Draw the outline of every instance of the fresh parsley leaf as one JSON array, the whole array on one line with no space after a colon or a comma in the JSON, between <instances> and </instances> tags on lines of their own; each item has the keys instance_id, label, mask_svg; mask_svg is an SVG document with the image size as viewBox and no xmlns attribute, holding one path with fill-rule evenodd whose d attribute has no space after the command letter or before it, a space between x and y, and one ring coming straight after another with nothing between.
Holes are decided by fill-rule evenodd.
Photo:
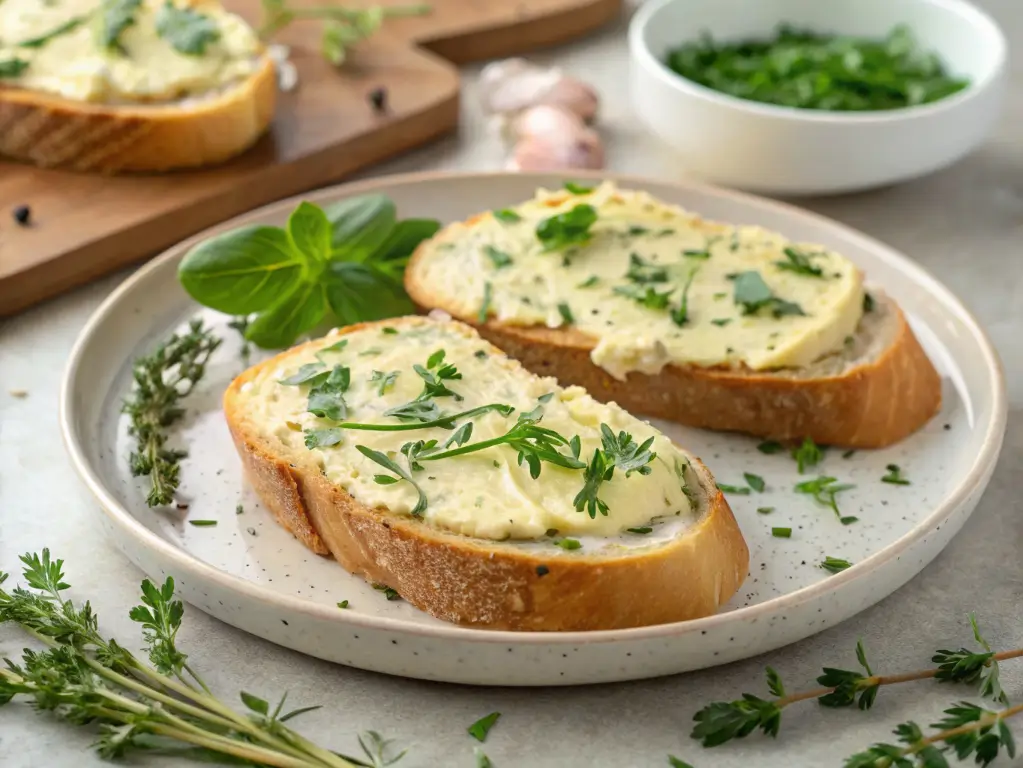
<instances>
[{"instance_id":1,"label":"fresh parsley leaf","mask_svg":"<svg viewBox=\"0 0 1024 768\"><path fill-rule=\"evenodd\" d=\"M805 315L804 311L796 304L776 297L757 271L746 271L736 274L734 278L734 302L742 308L743 314L748 315L755 314L765 308L769 308L773 316L777 318L787 315Z\"/></svg>"},{"instance_id":2,"label":"fresh parsley leaf","mask_svg":"<svg viewBox=\"0 0 1024 768\"><path fill-rule=\"evenodd\" d=\"M189 8L178 8L170 0L166 0L156 14L155 23L158 35L170 43L175 50L186 55L203 55L208 45L220 39L220 29L211 17L199 13Z\"/></svg>"},{"instance_id":3,"label":"fresh parsley leaf","mask_svg":"<svg viewBox=\"0 0 1024 768\"><path fill-rule=\"evenodd\" d=\"M584 470L584 485L573 501L575 511L586 511L592 519L596 518L597 513L607 516L609 507L598 495L601 484L606 481L611 479L614 472L615 465L601 449L595 449L593 457Z\"/></svg>"},{"instance_id":4,"label":"fresh parsley leaf","mask_svg":"<svg viewBox=\"0 0 1024 768\"><path fill-rule=\"evenodd\" d=\"M311 388L308 395L307 411L319 417L337 421L344 420L347 416L347 407L343 395L349 387L350 381L350 369L344 366L336 365L326 377Z\"/></svg>"},{"instance_id":5,"label":"fresh parsley leaf","mask_svg":"<svg viewBox=\"0 0 1024 768\"><path fill-rule=\"evenodd\" d=\"M400 374L400 371L394 370L387 373L373 369L369 382L378 384L377 391L378 396L383 396L390 389L394 386L395 382Z\"/></svg>"},{"instance_id":6,"label":"fresh parsley leaf","mask_svg":"<svg viewBox=\"0 0 1024 768\"><path fill-rule=\"evenodd\" d=\"M380 484L392 484L402 480L408 482L416 491L418 495L418 501L411 511L412 516L418 517L426 510L428 503L427 497L422 489L404 469L385 454L363 445L355 445L356 449L368 459L392 472L397 478L381 475L374 475L374 480ZM382 483L382 478L386 478L388 480Z\"/></svg>"},{"instance_id":7,"label":"fresh parsley leaf","mask_svg":"<svg viewBox=\"0 0 1024 768\"><path fill-rule=\"evenodd\" d=\"M766 485L764 480L761 476L748 472L744 472L744 477L748 485L754 490L758 492L764 492Z\"/></svg>"},{"instance_id":8,"label":"fresh parsley leaf","mask_svg":"<svg viewBox=\"0 0 1024 768\"><path fill-rule=\"evenodd\" d=\"M537 226L535 232L545 251L561 250L570 246L587 244L592 236L590 229L598 218L596 209L592 205L580 204L567 211L542 220Z\"/></svg>"},{"instance_id":9,"label":"fresh parsley leaf","mask_svg":"<svg viewBox=\"0 0 1024 768\"><path fill-rule=\"evenodd\" d=\"M805 254L792 247L786 247L782 250L786 257L786 261L776 261L775 265L781 270L789 271L798 274L813 277L822 278L824 277L822 269L812 264L811 257L819 254Z\"/></svg>"},{"instance_id":10,"label":"fresh parsley leaf","mask_svg":"<svg viewBox=\"0 0 1024 768\"><path fill-rule=\"evenodd\" d=\"M340 609L345 609L349 608L349 600L346 599L336 603L336 606Z\"/></svg>"},{"instance_id":11,"label":"fresh parsley leaf","mask_svg":"<svg viewBox=\"0 0 1024 768\"><path fill-rule=\"evenodd\" d=\"M385 410L383 415L390 416L407 421L417 421L425 423L433 422L441 417L441 412L437 404L432 400L417 400Z\"/></svg>"},{"instance_id":12,"label":"fresh parsley leaf","mask_svg":"<svg viewBox=\"0 0 1024 768\"><path fill-rule=\"evenodd\" d=\"M857 522L858 518L851 516L842 516L838 507L835 496L839 493L854 488L852 484L839 484L834 477L822 476L815 479L799 483L794 488L795 492L811 495L818 503L831 509L841 524L846 525Z\"/></svg>"},{"instance_id":13,"label":"fresh parsley leaf","mask_svg":"<svg viewBox=\"0 0 1024 768\"><path fill-rule=\"evenodd\" d=\"M718 318L710 320L712 324L721 327L727 325L732 322L732 318Z\"/></svg>"},{"instance_id":14,"label":"fresh parsley leaf","mask_svg":"<svg viewBox=\"0 0 1024 768\"><path fill-rule=\"evenodd\" d=\"M477 321L481 325L486 324L490 310L492 298L492 285L490 281L484 282L484 292L480 308L478 312Z\"/></svg>"},{"instance_id":15,"label":"fresh parsley leaf","mask_svg":"<svg viewBox=\"0 0 1024 768\"><path fill-rule=\"evenodd\" d=\"M504 223L516 223L522 221L522 216L512 209L505 209L500 209L493 211L492 215L498 220Z\"/></svg>"},{"instance_id":16,"label":"fresh parsley leaf","mask_svg":"<svg viewBox=\"0 0 1024 768\"><path fill-rule=\"evenodd\" d=\"M616 435L606 424L602 423L600 427L602 446L604 452L613 466L621 470L628 477L634 472L645 476L651 473L650 463L658 456L650 450L654 440L653 435L641 444L637 444L631 434L621 431Z\"/></svg>"},{"instance_id":17,"label":"fresh parsley leaf","mask_svg":"<svg viewBox=\"0 0 1024 768\"><path fill-rule=\"evenodd\" d=\"M135 15L143 0L103 0L99 8L99 19L98 36L100 45L109 50L122 50L120 43L120 36L127 28L135 24L136 20Z\"/></svg>"},{"instance_id":18,"label":"fresh parsley leaf","mask_svg":"<svg viewBox=\"0 0 1024 768\"><path fill-rule=\"evenodd\" d=\"M568 538L554 539L553 544L565 550L573 550L580 549L582 546L581 542L576 539Z\"/></svg>"},{"instance_id":19,"label":"fresh parsley leaf","mask_svg":"<svg viewBox=\"0 0 1024 768\"><path fill-rule=\"evenodd\" d=\"M849 568L853 565L850 561L830 556L826 556L819 566L833 574L838 573Z\"/></svg>"},{"instance_id":20,"label":"fresh parsley leaf","mask_svg":"<svg viewBox=\"0 0 1024 768\"><path fill-rule=\"evenodd\" d=\"M771 532L773 537L782 538L791 538L792 533L792 529L788 527L772 527Z\"/></svg>"},{"instance_id":21,"label":"fresh parsley leaf","mask_svg":"<svg viewBox=\"0 0 1024 768\"><path fill-rule=\"evenodd\" d=\"M737 495L750 495L750 488L743 486L732 485L719 482L716 484L718 489L724 493L736 494Z\"/></svg>"},{"instance_id":22,"label":"fresh parsley leaf","mask_svg":"<svg viewBox=\"0 0 1024 768\"><path fill-rule=\"evenodd\" d=\"M668 307L671 295L675 292L673 288L669 288L666 292L660 293L652 286L643 287L633 285L617 286L613 287L613 293L627 297L648 308L662 311Z\"/></svg>"},{"instance_id":23,"label":"fresh parsley leaf","mask_svg":"<svg viewBox=\"0 0 1024 768\"><path fill-rule=\"evenodd\" d=\"M383 584L373 584L373 589L383 593L384 596L387 601L393 601L400 600L401 598L400 594L392 588Z\"/></svg>"},{"instance_id":24,"label":"fresh parsley leaf","mask_svg":"<svg viewBox=\"0 0 1024 768\"><path fill-rule=\"evenodd\" d=\"M442 447L447 448L452 445L461 446L469 440L473 431L473 422L467 421L456 429Z\"/></svg>"},{"instance_id":25,"label":"fresh parsley leaf","mask_svg":"<svg viewBox=\"0 0 1024 768\"><path fill-rule=\"evenodd\" d=\"M336 445L342 442L344 435L344 429L335 427L321 429L305 430L304 445L309 449L328 447Z\"/></svg>"},{"instance_id":26,"label":"fresh parsley leaf","mask_svg":"<svg viewBox=\"0 0 1024 768\"><path fill-rule=\"evenodd\" d=\"M784 446L780 443L776 441L764 441L758 444L757 449L761 453L769 455L777 453L782 450Z\"/></svg>"},{"instance_id":27,"label":"fresh parsley leaf","mask_svg":"<svg viewBox=\"0 0 1024 768\"><path fill-rule=\"evenodd\" d=\"M12 57L4 60L0 60L0 78L12 78L20 76L23 71L29 66L30 62Z\"/></svg>"},{"instance_id":28,"label":"fresh parsley leaf","mask_svg":"<svg viewBox=\"0 0 1024 768\"><path fill-rule=\"evenodd\" d=\"M806 468L815 466L824 458L824 450L818 446L809 437L804 439L802 443L791 451L792 457L796 460L799 474L803 474Z\"/></svg>"},{"instance_id":29,"label":"fresh parsley leaf","mask_svg":"<svg viewBox=\"0 0 1024 768\"><path fill-rule=\"evenodd\" d=\"M496 269L500 269L512 265L513 261L509 254L486 243L483 247L484 254L489 258Z\"/></svg>"},{"instance_id":30,"label":"fresh parsley leaf","mask_svg":"<svg viewBox=\"0 0 1024 768\"><path fill-rule=\"evenodd\" d=\"M570 325L574 324L575 320L572 311L568 304L564 302L560 302L557 306L558 311L564 323L565 324Z\"/></svg>"},{"instance_id":31,"label":"fresh parsley leaf","mask_svg":"<svg viewBox=\"0 0 1024 768\"><path fill-rule=\"evenodd\" d=\"M478 741L484 743L490 730L502 715L498 712L492 712L472 724L467 730L469 734Z\"/></svg>"},{"instance_id":32,"label":"fresh parsley leaf","mask_svg":"<svg viewBox=\"0 0 1024 768\"><path fill-rule=\"evenodd\" d=\"M595 187L591 186L587 186L575 183L575 182L568 181L564 183L564 188L571 193L575 195L583 195L588 194L594 191Z\"/></svg>"},{"instance_id":33,"label":"fresh parsley leaf","mask_svg":"<svg viewBox=\"0 0 1024 768\"><path fill-rule=\"evenodd\" d=\"M903 476L901 468L897 465L893 464L888 464L886 468L888 472L881 479L882 482L898 485L911 485L910 481Z\"/></svg>"},{"instance_id":34,"label":"fresh parsley leaf","mask_svg":"<svg viewBox=\"0 0 1024 768\"><path fill-rule=\"evenodd\" d=\"M657 283L663 283L668 281L668 272L666 268L652 263L646 260L637 253L630 253L630 265L626 274L626 278L631 281L638 284Z\"/></svg>"},{"instance_id":35,"label":"fresh parsley leaf","mask_svg":"<svg viewBox=\"0 0 1024 768\"><path fill-rule=\"evenodd\" d=\"M591 275L585 280L578 284L576 287L582 289L592 287L596 285L600 282L600 278L596 275Z\"/></svg>"},{"instance_id":36,"label":"fresh parsley leaf","mask_svg":"<svg viewBox=\"0 0 1024 768\"><path fill-rule=\"evenodd\" d=\"M693 768L693 766L679 758L672 755L668 755L667 757L669 768Z\"/></svg>"},{"instance_id":37,"label":"fresh parsley leaf","mask_svg":"<svg viewBox=\"0 0 1024 768\"><path fill-rule=\"evenodd\" d=\"M326 364L323 358L326 355L339 353L347 347L348 341L347 339L342 339L330 345L319 350L316 354L317 359Z\"/></svg>"},{"instance_id":38,"label":"fresh parsley leaf","mask_svg":"<svg viewBox=\"0 0 1024 768\"><path fill-rule=\"evenodd\" d=\"M679 305L671 310L670 314L671 318L676 325L681 327L688 322L688 293L698 270L694 269L690 273L683 287Z\"/></svg>"}]
</instances>

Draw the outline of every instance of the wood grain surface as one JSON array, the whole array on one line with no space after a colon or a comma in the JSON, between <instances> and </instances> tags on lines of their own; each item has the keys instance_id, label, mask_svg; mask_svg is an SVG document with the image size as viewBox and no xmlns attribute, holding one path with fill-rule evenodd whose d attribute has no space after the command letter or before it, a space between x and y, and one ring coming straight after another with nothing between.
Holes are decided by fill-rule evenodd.
<instances>
[{"instance_id":1,"label":"wood grain surface","mask_svg":"<svg viewBox=\"0 0 1024 768\"><path fill-rule=\"evenodd\" d=\"M300 21L274 39L290 46L300 83L294 91L281 94L272 128L251 151L224 165L203 170L163 174L106 177L40 169L0 159L0 316L9 315L91 279L147 257L204 228L259 205L323 185L455 130L458 122L459 76L454 64L513 55L581 35L618 16L622 0L433 0L430 16L388 20L380 33L356 48L341 71L331 66L319 55L319 23ZM260 17L257 0L227 0L226 5L255 24ZM381 115L372 109L366 96L377 87L386 88L389 108ZM32 225L18 226L9 213L17 205L31 206Z\"/></svg>"}]
</instances>

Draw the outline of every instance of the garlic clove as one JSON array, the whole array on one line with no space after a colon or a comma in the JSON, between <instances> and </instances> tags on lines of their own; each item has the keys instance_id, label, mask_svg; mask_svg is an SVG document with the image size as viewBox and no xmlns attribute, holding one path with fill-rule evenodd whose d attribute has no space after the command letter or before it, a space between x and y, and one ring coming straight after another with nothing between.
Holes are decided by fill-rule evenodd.
<instances>
[{"instance_id":1,"label":"garlic clove","mask_svg":"<svg viewBox=\"0 0 1024 768\"><path fill-rule=\"evenodd\" d=\"M589 85L573 77L563 76L554 84L550 90L541 97L539 104L554 106L569 110L586 123L591 123L596 120L599 108L599 97L596 91Z\"/></svg>"},{"instance_id":2,"label":"garlic clove","mask_svg":"<svg viewBox=\"0 0 1024 768\"><path fill-rule=\"evenodd\" d=\"M567 169L600 169L604 167L605 157L603 144L597 133L589 129L585 129L574 135L552 135L524 138L515 145L513 153L506 166L507 170L520 171L549 171Z\"/></svg>"},{"instance_id":3,"label":"garlic clove","mask_svg":"<svg viewBox=\"0 0 1024 768\"><path fill-rule=\"evenodd\" d=\"M521 59L509 59L487 65L481 73L478 82L481 106L486 114L505 114L525 109L539 102L557 83L563 77L559 69L539 67Z\"/></svg>"},{"instance_id":4,"label":"garlic clove","mask_svg":"<svg viewBox=\"0 0 1024 768\"><path fill-rule=\"evenodd\" d=\"M584 122L574 113L566 109L548 105L539 105L524 110L509 121L506 132L506 139L511 142L532 138L574 136L585 130Z\"/></svg>"}]
</instances>

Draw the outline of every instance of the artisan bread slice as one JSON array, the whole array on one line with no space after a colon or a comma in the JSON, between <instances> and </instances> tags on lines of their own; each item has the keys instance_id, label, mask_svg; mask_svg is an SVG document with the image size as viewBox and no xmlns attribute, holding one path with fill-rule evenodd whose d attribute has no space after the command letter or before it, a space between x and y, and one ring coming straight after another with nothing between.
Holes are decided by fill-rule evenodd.
<instances>
[{"instance_id":1,"label":"artisan bread slice","mask_svg":"<svg viewBox=\"0 0 1024 768\"><path fill-rule=\"evenodd\" d=\"M232 383L224 397L225 414L249 480L278 521L314 552L333 556L345 569L372 582L387 585L418 608L447 621L483 628L550 631L613 629L679 621L712 614L736 592L748 572L748 550L728 505L703 463L615 405L600 405L579 388L561 389L554 380L534 376L463 324L416 317L349 327L297 347L247 370ZM542 461L538 477L507 443L433 462L419 453L422 469L399 447L406 441L435 439L450 446L472 446L515 427L522 415L536 426L580 437L579 457L588 461L601 445L600 423L609 425L621 448L648 469L625 473L620 465L593 496L607 503L607 514L575 509L573 496L585 486L586 471ZM417 424L384 413L408 401L449 414L495 403L515 406L511 414L494 410L446 425L396 433L359 430L345 424ZM307 409L318 404L316 375L347 379L345 421L318 417ZM394 460L424 490L427 507L415 514L416 488L354 447L365 443ZM432 379L450 394L416 400ZM572 445L560 444L557 449L572 457ZM281 384L307 376L306 384ZM644 464L645 449L657 454Z\"/></svg>"},{"instance_id":2,"label":"artisan bread slice","mask_svg":"<svg viewBox=\"0 0 1024 768\"><path fill-rule=\"evenodd\" d=\"M253 32L239 17L225 12L217 0L146 0L124 9L124 18L104 14L101 4L89 0L39 4L30 0L9 0L0 7L0 155L42 166L100 173L150 172L209 165L227 160L249 148L267 129L274 111L276 91L274 64ZM107 48L100 43L107 22L118 30Z\"/></svg>"},{"instance_id":3,"label":"artisan bread slice","mask_svg":"<svg viewBox=\"0 0 1024 768\"><path fill-rule=\"evenodd\" d=\"M903 439L927 422L941 407L941 380L896 304L879 290L865 291L859 271L843 258L815 246L791 244L779 235L751 227L736 228L707 221L641 194L604 185L588 193L540 192L536 200L510 210L486 213L449 226L417 249L406 272L406 290L421 309L441 309L478 328L481 334L538 374L555 376L563 385L580 385L601 401L614 401L629 411L714 430L736 431L780 441L811 439L817 443L862 448L884 447ZM582 205L589 205L597 213L587 238L570 248L548 249L536 233L542 223ZM770 291L762 305L744 304L738 277L757 270L753 288ZM673 269L686 270L673 286ZM788 299L799 292L801 305ZM516 267L517 258L532 267ZM700 276L712 272L705 286Z\"/></svg>"}]
</instances>

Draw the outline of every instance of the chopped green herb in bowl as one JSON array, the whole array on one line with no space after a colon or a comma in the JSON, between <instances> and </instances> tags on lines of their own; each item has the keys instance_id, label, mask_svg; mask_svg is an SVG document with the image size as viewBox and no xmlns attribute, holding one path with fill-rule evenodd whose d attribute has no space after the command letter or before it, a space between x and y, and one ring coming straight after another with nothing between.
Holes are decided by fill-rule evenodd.
<instances>
[{"instance_id":1,"label":"chopped green herb in bowl","mask_svg":"<svg viewBox=\"0 0 1024 768\"><path fill-rule=\"evenodd\" d=\"M872 111L897 109L935 102L961 91L969 84L968 80L953 76L935 52L923 48L906 25L898 25L883 39L844 36L800 29L782 23L771 37L730 42L716 41L707 33L698 41L685 43L670 50L666 59L667 66L680 76L716 91L743 99L787 107L833 111Z\"/></svg>"}]
</instances>

